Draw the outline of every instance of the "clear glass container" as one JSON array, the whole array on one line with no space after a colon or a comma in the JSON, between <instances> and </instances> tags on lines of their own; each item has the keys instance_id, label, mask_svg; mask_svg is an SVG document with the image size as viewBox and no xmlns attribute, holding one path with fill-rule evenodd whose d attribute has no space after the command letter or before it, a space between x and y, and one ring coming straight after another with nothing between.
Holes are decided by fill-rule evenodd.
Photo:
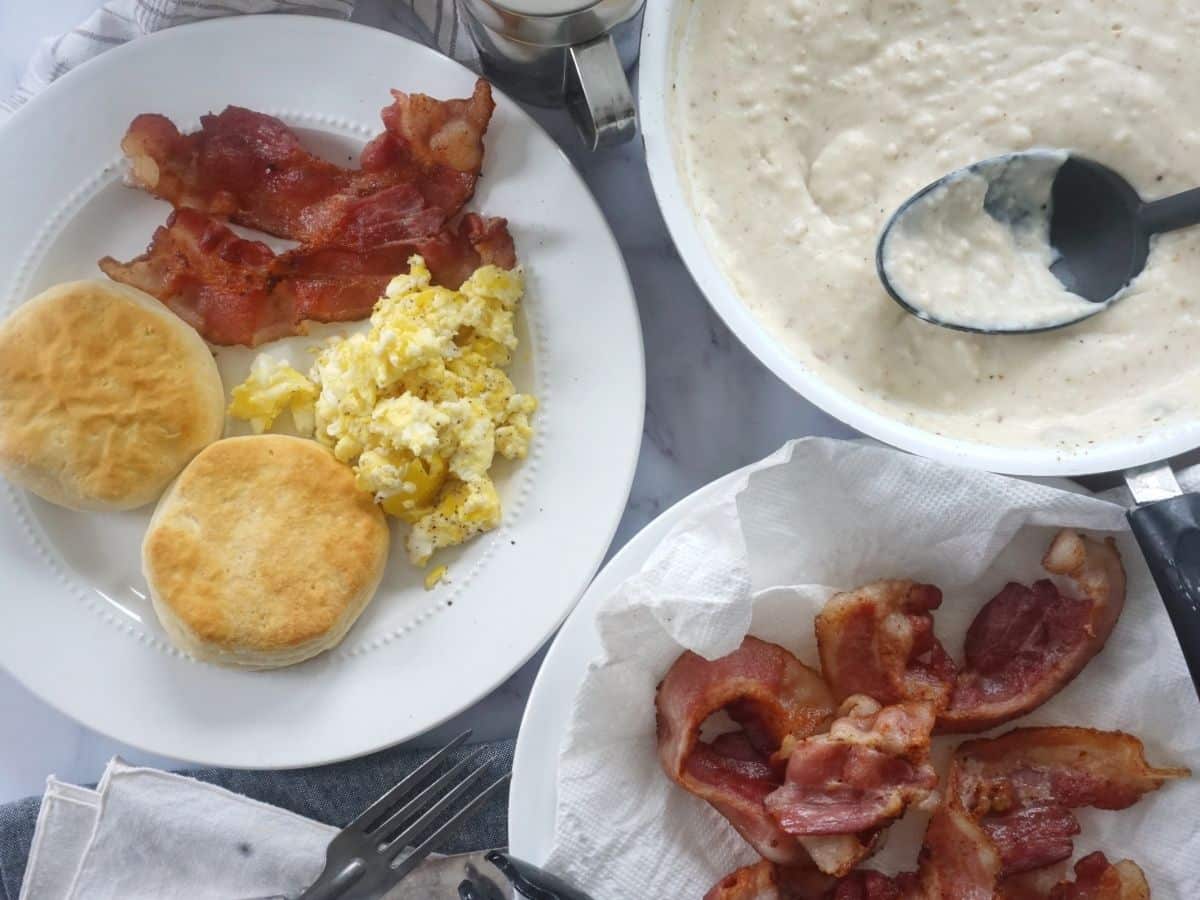
<instances>
[{"instance_id":1,"label":"clear glass container","mask_svg":"<svg viewBox=\"0 0 1200 900\"><path fill-rule=\"evenodd\" d=\"M461 0L469 30L479 51L484 73L503 89L519 99L542 106L565 106L570 110L585 141L594 149L627 141L636 133L636 113L627 75L638 57L644 0Z\"/></svg>"}]
</instances>

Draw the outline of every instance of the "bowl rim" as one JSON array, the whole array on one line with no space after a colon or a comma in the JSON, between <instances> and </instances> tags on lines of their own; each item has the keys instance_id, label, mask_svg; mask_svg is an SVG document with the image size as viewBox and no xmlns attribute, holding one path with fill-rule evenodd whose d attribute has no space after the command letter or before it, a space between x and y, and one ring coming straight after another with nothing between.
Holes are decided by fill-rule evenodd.
<instances>
[{"instance_id":1,"label":"bowl rim","mask_svg":"<svg viewBox=\"0 0 1200 900\"><path fill-rule=\"evenodd\" d=\"M895 447L942 462L1014 475L1079 475L1127 469L1178 455L1200 446L1200 420L1144 434L1134 434L1075 450L1009 447L954 439L904 422L871 409L825 381L784 349L744 305L712 254L687 195L685 177L680 170L671 137L670 104L674 88L676 39L696 0L659 0L647 4L643 24L638 94L640 124L652 188L677 251L708 303L734 334L767 368L809 402L859 431Z\"/></svg>"}]
</instances>

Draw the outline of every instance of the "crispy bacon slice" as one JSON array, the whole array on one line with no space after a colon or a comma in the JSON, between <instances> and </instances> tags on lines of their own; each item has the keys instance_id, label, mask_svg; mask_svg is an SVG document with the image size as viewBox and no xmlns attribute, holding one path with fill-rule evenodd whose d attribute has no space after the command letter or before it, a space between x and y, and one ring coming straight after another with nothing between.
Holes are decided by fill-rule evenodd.
<instances>
[{"instance_id":1,"label":"crispy bacon slice","mask_svg":"<svg viewBox=\"0 0 1200 900\"><path fill-rule=\"evenodd\" d=\"M933 633L932 610L940 606L941 594L936 588L907 581L884 581L832 597L817 619L816 630L824 673L836 698L864 692L885 704L923 700L939 705L937 733L984 731L1032 711L1067 685L1105 644L1124 606L1125 575L1113 540L1097 541L1066 529L1056 535L1042 563L1049 573L1069 577L1077 586L1078 596L1064 595L1051 580L1041 580L1030 588L1011 582L981 610L966 634L964 667L957 669Z\"/></svg>"},{"instance_id":2,"label":"crispy bacon slice","mask_svg":"<svg viewBox=\"0 0 1200 900\"><path fill-rule=\"evenodd\" d=\"M705 900L828 900L994 900L1001 866L999 856L986 834L968 814L949 805L943 805L933 814L925 835L917 871L891 876L868 870L859 870L821 884L810 878L792 883L798 885L790 893L782 888L789 870L769 864L740 870L726 877L706 896ZM727 884L725 894L717 891Z\"/></svg>"},{"instance_id":3,"label":"crispy bacon slice","mask_svg":"<svg viewBox=\"0 0 1200 900\"><path fill-rule=\"evenodd\" d=\"M838 699L862 693L886 704L910 701L925 701L940 709L948 702L955 666L935 637L931 612L942 604L942 593L937 587L905 580L890 580L871 583L855 591L835 594L817 617L815 625L823 673Z\"/></svg>"},{"instance_id":4,"label":"crispy bacon slice","mask_svg":"<svg viewBox=\"0 0 1200 900\"><path fill-rule=\"evenodd\" d=\"M756 864L741 868L725 876L704 895L704 900L821 900L834 884L833 880L810 867L789 867L776 865L766 859Z\"/></svg>"},{"instance_id":5,"label":"crispy bacon slice","mask_svg":"<svg viewBox=\"0 0 1200 900\"><path fill-rule=\"evenodd\" d=\"M1151 767L1145 759L1143 743L1128 733L1067 726L1017 728L999 737L965 742L956 751L949 778L950 796L976 815L1033 804L1054 802L1069 807L1089 806L1109 810L1124 809L1171 780L1188 776L1189 770L1179 767Z\"/></svg>"},{"instance_id":6,"label":"crispy bacon slice","mask_svg":"<svg viewBox=\"0 0 1200 900\"><path fill-rule=\"evenodd\" d=\"M807 862L807 853L768 815L762 801L781 784L782 778L768 760L788 735L808 736L823 728L833 714L833 702L821 677L780 646L748 636L735 652L712 662L688 651L676 661L658 687L656 697L658 754L664 771L683 788L712 804L762 856L776 863L793 865ZM708 743L700 739L701 725L713 714L723 709L742 727L742 736Z\"/></svg>"},{"instance_id":7,"label":"crispy bacon slice","mask_svg":"<svg viewBox=\"0 0 1200 900\"><path fill-rule=\"evenodd\" d=\"M705 895L704 900L1150 900L1150 888L1142 870L1130 859L1111 864L1102 852L1095 852L1079 860L1074 867L1075 879L1061 880L1047 869L1001 879L997 885L998 858L984 835L965 814L946 809L935 815L926 834L919 871L890 876L871 870L857 870L835 881L810 869L781 867L766 861L739 869L722 879Z\"/></svg>"},{"instance_id":8,"label":"crispy bacon slice","mask_svg":"<svg viewBox=\"0 0 1200 900\"><path fill-rule=\"evenodd\" d=\"M985 833L971 817L953 805L946 803L934 814L927 828L919 860L918 877L921 891L916 895L924 900L992 900L1001 865L999 855Z\"/></svg>"},{"instance_id":9,"label":"crispy bacon slice","mask_svg":"<svg viewBox=\"0 0 1200 900\"><path fill-rule=\"evenodd\" d=\"M986 835L965 813L943 806L933 815L925 836L918 871L891 876L871 870L857 870L837 879L819 875L810 869L791 869L764 862L737 870L724 878L706 894L704 900L993 900L1000 860Z\"/></svg>"},{"instance_id":10,"label":"crispy bacon slice","mask_svg":"<svg viewBox=\"0 0 1200 900\"><path fill-rule=\"evenodd\" d=\"M473 214L465 215L459 225L418 241L381 245L365 251L339 247L302 247L277 255L263 243L239 238L233 231L196 209L175 209L164 226L157 229L147 252L125 264L108 256L98 263L109 278L141 289L163 301L211 343L254 345L305 331L307 321L332 322L366 318L394 275L407 271L409 258L416 252L424 256L436 282L456 289L477 266L491 263L510 269L516 262L504 219L483 220Z\"/></svg>"},{"instance_id":11,"label":"crispy bacon slice","mask_svg":"<svg viewBox=\"0 0 1200 900\"><path fill-rule=\"evenodd\" d=\"M382 110L381 117L386 130L364 149L361 164L367 170L385 170L411 159L421 166L425 176L420 185L428 203L452 213L461 207L473 193L477 177L481 171L484 152L483 138L495 108L489 83L480 78L470 99L441 101L425 95L392 90L393 103Z\"/></svg>"},{"instance_id":12,"label":"crispy bacon slice","mask_svg":"<svg viewBox=\"0 0 1200 900\"><path fill-rule=\"evenodd\" d=\"M705 894L704 900L1150 900L1150 889L1142 869L1128 859L1113 864L1099 851L1080 859L1074 866L1074 879L1059 880L1048 869L1003 879L997 887L993 863L985 846L972 839L969 819L940 814L932 834L927 836L921 872L889 876L873 870L857 870L835 881L812 870L781 867L766 861L731 872ZM935 851L939 862L933 862Z\"/></svg>"},{"instance_id":13,"label":"crispy bacon slice","mask_svg":"<svg viewBox=\"0 0 1200 900\"><path fill-rule=\"evenodd\" d=\"M1019 728L995 739L970 741L957 748L948 778L948 801L976 819L1001 857L1003 876L1029 871L1070 857L1078 825L1070 811L1083 806L1119 811L1169 781L1190 774L1183 768L1153 768L1147 764L1141 742L1129 734L1073 727Z\"/></svg>"},{"instance_id":14,"label":"crispy bacon slice","mask_svg":"<svg viewBox=\"0 0 1200 900\"><path fill-rule=\"evenodd\" d=\"M1050 580L1038 581L1031 589L1011 583L986 605L969 628L965 644L965 667L959 674L949 706L939 717L938 733L983 731L1036 709L1070 682L1105 645L1124 606L1126 578L1114 540L1099 541L1066 529L1057 534L1043 560L1046 571L1072 579L1080 596L1064 596Z\"/></svg>"},{"instance_id":15,"label":"crispy bacon slice","mask_svg":"<svg viewBox=\"0 0 1200 900\"><path fill-rule=\"evenodd\" d=\"M504 218L486 218L467 212L456 224L419 240L381 244L362 250L331 246L303 246L279 255L272 266L271 273L277 279L322 279L367 276L393 276L407 271L409 258L415 253L422 255L430 271L434 283L456 289L481 265L495 265L504 269L513 269L517 263L513 241Z\"/></svg>"},{"instance_id":16,"label":"crispy bacon slice","mask_svg":"<svg viewBox=\"0 0 1200 900\"><path fill-rule=\"evenodd\" d=\"M893 877L871 870L859 870L842 879L822 896L821 900L918 900L920 888L912 872Z\"/></svg>"},{"instance_id":17,"label":"crispy bacon slice","mask_svg":"<svg viewBox=\"0 0 1200 900\"><path fill-rule=\"evenodd\" d=\"M276 254L262 242L241 239L228 229L198 211L183 208L172 213L164 227L157 228L147 252L125 264L106 256L98 265L110 278L140 289L160 299L212 344L255 344L291 334L295 324L291 298L273 290L270 272Z\"/></svg>"},{"instance_id":18,"label":"crispy bacon slice","mask_svg":"<svg viewBox=\"0 0 1200 900\"><path fill-rule=\"evenodd\" d=\"M169 119L155 113L135 117L121 143L129 162L132 182L177 207L192 208L279 236L309 243L332 243L361 247L383 241L406 241L434 234L471 198L482 165L483 141L494 107L489 84L480 78L470 99L441 101L422 95L393 92L394 102L381 113L386 130L363 149L359 169L345 169L309 153L289 126L270 116L236 106L202 117L200 131L183 135Z\"/></svg>"},{"instance_id":19,"label":"crispy bacon slice","mask_svg":"<svg viewBox=\"0 0 1200 900\"><path fill-rule=\"evenodd\" d=\"M1070 727L1018 728L999 738L966 742L954 754L945 800L930 820L924 839L917 872L892 877L860 870L821 884L809 868L804 879L784 881L789 869L768 865L737 870L713 888L706 900L991 900L1148 900L1149 889L1141 869L1128 860L1113 864L1096 852L1076 863L1074 880L1061 881L1047 865L1069 858L1073 850L1070 838L1079 828L1069 810L1084 806L1122 810L1169 780L1189 775L1187 769L1150 767L1146 761L1141 742L1128 734Z\"/></svg>"},{"instance_id":20,"label":"crispy bacon slice","mask_svg":"<svg viewBox=\"0 0 1200 900\"><path fill-rule=\"evenodd\" d=\"M767 860L763 860L756 864L740 868L725 876L704 895L704 900L785 900L785 896L781 891L776 866Z\"/></svg>"},{"instance_id":21,"label":"crispy bacon slice","mask_svg":"<svg viewBox=\"0 0 1200 900\"><path fill-rule=\"evenodd\" d=\"M1080 859L1074 866L1075 879L1056 882L1043 871L1006 879L1001 883L996 900L1150 900L1150 888L1143 872L1133 861L1124 860L1111 864L1103 853L1095 852Z\"/></svg>"},{"instance_id":22,"label":"crispy bacon slice","mask_svg":"<svg viewBox=\"0 0 1200 900\"><path fill-rule=\"evenodd\" d=\"M934 725L934 709L927 703L914 703L883 707L870 698L860 694L845 701L828 733L785 743L785 752L790 752L784 784L765 798L766 807L785 832L797 836L819 870L840 877L873 851L881 830L903 814L911 806L924 806L933 798L938 779L928 760L930 736Z\"/></svg>"},{"instance_id":23,"label":"crispy bacon slice","mask_svg":"<svg viewBox=\"0 0 1200 900\"><path fill-rule=\"evenodd\" d=\"M1031 871L1057 862L1069 857L1074 849L1073 838L1080 833L1080 825L1071 810L1055 803L1047 803L1023 807L986 816L982 824L989 838L1001 854L1005 873Z\"/></svg>"}]
</instances>

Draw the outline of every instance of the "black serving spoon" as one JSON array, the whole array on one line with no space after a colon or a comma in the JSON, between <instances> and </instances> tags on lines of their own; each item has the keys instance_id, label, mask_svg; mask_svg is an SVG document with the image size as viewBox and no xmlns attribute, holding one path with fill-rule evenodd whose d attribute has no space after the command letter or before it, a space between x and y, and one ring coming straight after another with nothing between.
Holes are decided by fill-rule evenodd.
<instances>
[{"instance_id":1,"label":"black serving spoon","mask_svg":"<svg viewBox=\"0 0 1200 900\"><path fill-rule=\"evenodd\" d=\"M906 310L929 322L958 330L986 333L1027 333L1065 327L1097 314L1113 303L1145 267L1154 235L1200 224L1200 187L1152 202L1144 202L1127 180L1114 170L1087 157L1055 151L1033 150L989 159L952 172L913 195L900 206L886 224L877 245L876 268L887 293ZM1043 171L1048 164L1058 166L1051 186L1049 216L1049 241L1058 256L1049 268L1067 290L1093 303L1095 307L1054 322L1027 327L1018 321L999 327L982 327L937 316L924 307L929 298L908 295L898 289L889 275L885 246L894 229L935 196L935 191L968 173L981 175L989 181L983 212L1005 224L1014 224L1044 204L1044 198L1032 194L1038 168Z\"/></svg>"},{"instance_id":2,"label":"black serving spoon","mask_svg":"<svg viewBox=\"0 0 1200 900\"><path fill-rule=\"evenodd\" d=\"M533 865L499 851L490 851L485 858L502 873L512 886L518 896L532 900L592 900L589 896L558 878ZM484 878L463 880L458 889L460 900L493 900L495 893L488 893L492 888Z\"/></svg>"}]
</instances>

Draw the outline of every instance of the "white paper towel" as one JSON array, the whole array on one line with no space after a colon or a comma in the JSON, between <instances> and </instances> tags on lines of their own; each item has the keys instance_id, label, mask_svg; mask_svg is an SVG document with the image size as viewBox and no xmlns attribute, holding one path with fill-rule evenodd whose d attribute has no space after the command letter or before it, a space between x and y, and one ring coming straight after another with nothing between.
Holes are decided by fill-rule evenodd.
<instances>
[{"instance_id":1,"label":"white paper towel","mask_svg":"<svg viewBox=\"0 0 1200 900\"><path fill-rule=\"evenodd\" d=\"M950 653L961 658L962 636L978 609L1009 580L1029 583L1043 576L1039 561L1057 527L1115 534L1129 575L1127 606L1106 648L1068 688L1018 724L1073 724L1129 731L1144 739L1151 764L1184 764L1200 771L1200 708L1161 602L1118 504L1045 485L950 467L880 447L813 438L788 445L677 525L637 574L603 604L597 623L604 648L578 694L558 770L556 838L549 866L584 885L599 900L637 900L648 897L696 900L724 873L758 858L713 808L674 785L660 769L655 752L654 690L671 663L687 648L711 658L733 651L747 632L786 646L809 665L818 666L812 620L831 593L883 577L907 577L939 585L946 597L935 617L937 632ZM1078 855L1102 849L1112 858L1132 857L1146 870L1156 900L1200 899L1200 778L1171 784L1122 812L1079 811L1083 832L1075 841ZM886 847L870 864L889 872L913 868L927 817L911 814L891 829ZM961 738L944 738L935 744L935 759L942 762Z\"/></svg>"}]
</instances>

